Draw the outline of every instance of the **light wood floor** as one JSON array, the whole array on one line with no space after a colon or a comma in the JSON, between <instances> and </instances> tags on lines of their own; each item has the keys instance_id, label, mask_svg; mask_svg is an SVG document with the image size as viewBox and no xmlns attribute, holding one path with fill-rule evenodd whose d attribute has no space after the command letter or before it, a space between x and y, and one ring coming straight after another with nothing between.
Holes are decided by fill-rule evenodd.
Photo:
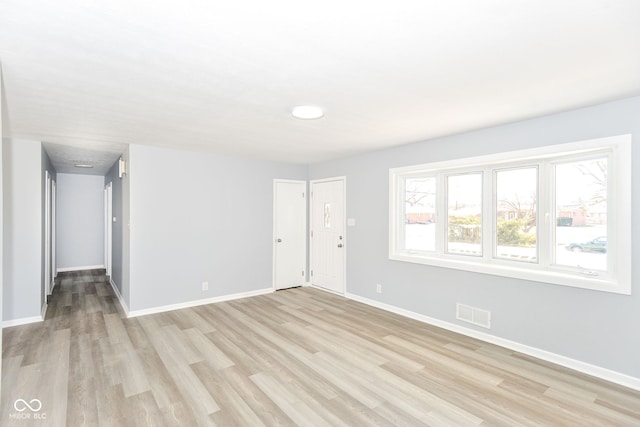
<instances>
[{"instance_id":1,"label":"light wood floor","mask_svg":"<svg viewBox=\"0 0 640 427\"><path fill-rule=\"evenodd\" d=\"M63 275L55 290L45 322L4 329L1 425L27 426L198 425L256 426L265 425L335 425L368 426L380 425L433 426L499 425L640 426L640 393L519 354L376 309L334 295L309 288L287 290L268 295L125 320L113 292L99 271ZM38 399L43 407L34 414L19 401L17 411L14 406L17 399ZM18 414L32 415L30 419L17 419Z\"/></svg>"}]
</instances>

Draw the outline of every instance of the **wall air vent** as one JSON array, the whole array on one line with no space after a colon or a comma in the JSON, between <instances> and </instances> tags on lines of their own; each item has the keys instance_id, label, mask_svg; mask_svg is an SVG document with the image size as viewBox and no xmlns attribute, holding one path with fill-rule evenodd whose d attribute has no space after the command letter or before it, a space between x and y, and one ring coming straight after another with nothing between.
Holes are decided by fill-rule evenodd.
<instances>
[{"instance_id":1,"label":"wall air vent","mask_svg":"<svg viewBox=\"0 0 640 427\"><path fill-rule=\"evenodd\" d=\"M456 318L463 321L489 329L490 329L491 325L491 311L484 310L466 305L458 303L456 305Z\"/></svg>"}]
</instances>

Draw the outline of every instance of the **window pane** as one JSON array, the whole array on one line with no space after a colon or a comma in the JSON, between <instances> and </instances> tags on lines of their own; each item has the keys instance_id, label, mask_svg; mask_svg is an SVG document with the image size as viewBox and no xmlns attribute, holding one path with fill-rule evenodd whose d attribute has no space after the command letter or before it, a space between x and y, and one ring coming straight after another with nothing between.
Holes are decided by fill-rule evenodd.
<instances>
[{"instance_id":1,"label":"window pane","mask_svg":"<svg viewBox=\"0 0 640 427\"><path fill-rule=\"evenodd\" d=\"M482 173L473 173L462 175L447 176L447 252L452 253L478 256L482 256Z\"/></svg>"},{"instance_id":2,"label":"window pane","mask_svg":"<svg viewBox=\"0 0 640 427\"><path fill-rule=\"evenodd\" d=\"M495 257L519 261L537 262L537 167L505 170L496 172L496 240Z\"/></svg>"},{"instance_id":3,"label":"window pane","mask_svg":"<svg viewBox=\"0 0 640 427\"><path fill-rule=\"evenodd\" d=\"M556 165L555 170L556 181L555 192L556 227L555 232L555 264L583 268L590 270L607 271L607 158L597 159L560 164Z\"/></svg>"},{"instance_id":4,"label":"window pane","mask_svg":"<svg viewBox=\"0 0 640 427\"><path fill-rule=\"evenodd\" d=\"M436 220L435 209L435 198L436 180L433 176L426 178L414 178L406 179L405 184L405 250L435 251L435 224Z\"/></svg>"}]
</instances>

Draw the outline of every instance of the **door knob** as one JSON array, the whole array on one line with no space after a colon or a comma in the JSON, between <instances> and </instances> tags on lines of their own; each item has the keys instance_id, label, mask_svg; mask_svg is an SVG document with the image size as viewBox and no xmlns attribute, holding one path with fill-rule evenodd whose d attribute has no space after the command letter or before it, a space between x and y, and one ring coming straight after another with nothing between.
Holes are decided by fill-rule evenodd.
<instances>
[{"instance_id":1,"label":"door knob","mask_svg":"<svg viewBox=\"0 0 640 427\"><path fill-rule=\"evenodd\" d=\"M342 248L343 246L343 244L338 244L337 246L338 248Z\"/></svg>"}]
</instances>

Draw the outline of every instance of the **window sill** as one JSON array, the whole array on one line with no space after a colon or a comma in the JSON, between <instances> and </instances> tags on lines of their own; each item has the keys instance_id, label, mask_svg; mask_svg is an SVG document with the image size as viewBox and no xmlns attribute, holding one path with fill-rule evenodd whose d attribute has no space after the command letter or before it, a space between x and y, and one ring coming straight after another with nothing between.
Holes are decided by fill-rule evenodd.
<instances>
[{"instance_id":1,"label":"window sill","mask_svg":"<svg viewBox=\"0 0 640 427\"><path fill-rule=\"evenodd\" d=\"M503 265L496 261L489 263L481 258L477 263L472 260L464 260L454 256L450 257L436 257L420 254L399 252L389 254L390 260L414 263L479 273L545 283L579 288L626 295L631 295L631 285L630 280L616 281L607 277L594 277L585 272L584 276L579 273L543 270L539 269L537 265L525 264L521 266Z\"/></svg>"}]
</instances>

